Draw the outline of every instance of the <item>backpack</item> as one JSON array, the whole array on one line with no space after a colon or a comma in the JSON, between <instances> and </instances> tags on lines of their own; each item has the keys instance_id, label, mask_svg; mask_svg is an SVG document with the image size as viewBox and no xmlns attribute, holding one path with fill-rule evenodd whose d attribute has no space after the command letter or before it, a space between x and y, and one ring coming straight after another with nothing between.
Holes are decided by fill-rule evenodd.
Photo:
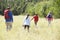
<instances>
[{"instance_id":1,"label":"backpack","mask_svg":"<svg viewBox=\"0 0 60 40\"><path fill-rule=\"evenodd\" d=\"M10 11L6 10L5 9L4 14L5 19L8 19L9 18L8 13Z\"/></svg>"},{"instance_id":2,"label":"backpack","mask_svg":"<svg viewBox=\"0 0 60 40\"><path fill-rule=\"evenodd\" d=\"M52 15L50 14L49 13L48 18L52 18Z\"/></svg>"}]
</instances>

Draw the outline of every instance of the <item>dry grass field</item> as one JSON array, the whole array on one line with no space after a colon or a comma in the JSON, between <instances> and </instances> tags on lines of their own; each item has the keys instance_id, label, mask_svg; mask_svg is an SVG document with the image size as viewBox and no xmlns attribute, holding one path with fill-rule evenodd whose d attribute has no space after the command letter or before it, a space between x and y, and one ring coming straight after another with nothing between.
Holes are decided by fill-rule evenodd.
<instances>
[{"instance_id":1,"label":"dry grass field","mask_svg":"<svg viewBox=\"0 0 60 40\"><path fill-rule=\"evenodd\" d=\"M26 29L25 31L23 27L22 28L23 21L25 17L26 16L20 16L22 15L18 16L14 16L14 20L12 30L11 30L7 32L6 30L6 26L4 21L4 17L2 16L0 16L0 40L60 40L60 19L54 19L51 24L49 28L48 25L48 23L46 19L44 18L40 18L39 23L38 21L38 25L37 29L34 25L34 23L35 22L31 21L30 30L28 33Z\"/></svg>"}]
</instances>

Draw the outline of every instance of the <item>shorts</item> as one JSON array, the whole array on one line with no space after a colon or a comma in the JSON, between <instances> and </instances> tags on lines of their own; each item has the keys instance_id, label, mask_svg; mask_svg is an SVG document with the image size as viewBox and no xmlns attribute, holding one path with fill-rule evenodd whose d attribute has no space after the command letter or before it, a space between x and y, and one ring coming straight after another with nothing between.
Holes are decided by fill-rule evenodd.
<instances>
[{"instance_id":1,"label":"shorts","mask_svg":"<svg viewBox=\"0 0 60 40\"><path fill-rule=\"evenodd\" d=\"M37 23L39 21L33 21Z\"/></svg>"},{"instance_id":2,"label":"shorts","mask_svg":"<svg viewBox=\"0 0 60 40\"><path fill-rule=\"evenodd\" d=\"M6 22L6 25L12 25L12 22Z\"/></svg>"},{"instance_id":3,"label":"shorts","mask_svg":"<svg viewBox=\"0 0 60 40\"><path fill-rule=\"evenodd\" d=\"M52 19L53 18L48 18L48 21L51 21Z\"/></svg>"},{"instance_id":4,"label":"shorts","mask_svg":"<svg viewBox=\"0 0 60 40\"><path fill-rule=\"evenodd\" d=\"M25 29L27 26L29 28L31 26L27 25L24 25Z\"/></svg>"}]
</instances>

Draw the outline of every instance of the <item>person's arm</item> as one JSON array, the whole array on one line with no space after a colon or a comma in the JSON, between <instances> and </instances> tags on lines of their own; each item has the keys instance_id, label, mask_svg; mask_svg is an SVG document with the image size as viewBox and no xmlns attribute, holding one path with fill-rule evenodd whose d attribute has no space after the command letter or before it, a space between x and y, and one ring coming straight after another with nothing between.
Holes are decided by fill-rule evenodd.
<instances>
[{"instance_id":1,"label":"person's arm","mask_svg":"<svg viewBox=\"0 0 60 40\"><path fill-rule=\"evenodd\" d=\"M32 17L31 21L35 18L33 17Z\"/></svg>"},{"instance_id":2,"label":"person's arm","mask_svg":"<svg viewBox=\"0 0 60 40\"><path fill-rule=\"evenodd\" d=\"M40 17L38 14L38 19L39 21Z\"/></svg>"},{"instance_id":3,"label":"person's arm","mask_svg":"<svg viewBox=\"0 0 60 40\"><path fill-rule=\"evenodd\" d=\"M34 15L31 20L33 20L35 17L35 15Z\"/></svg>"},{"instance_id":4,"label":"person's arm","mask_svg":"<svg viewBox=\"0 0 60 40\"><path fill-rule=\"evenodd\" d=\"M13 15L11 11L9 14L10 18L12 21L13 23Z\"/></svg>"},{"instance_id":5,"label":"person's arm","mask_svg":"<svg viewBox=\"0 0 60 40\"><path fill-rule=\"evenodd\" d=\"M33 19L34 18L30 19L33 20Z\"/></svg>"},{"instance_id":6,"label":"person's arm","mask_svg":"<svg viewBox=\"0 0 60 40\"><path fill-rule=\"evenodd\" d=\"M52 22L54 20L54 16L52 16Z\"/></svg>"},{"instance_id":7,"label":"person's arm","mask_svg":"<svg viewBox=\"0 0 60 40\"><path fill-rule=\"evenodd\" d=\"M23 21L22 26L26 25L25 24L26 18L24 18Z\"/></svg>"},{"instance_id":8,"label":"person's arm","mask_svg":"<svg viewBox=\"0 0 60 40\"><path fill-rule=\"evenodd\" d=\"M13 23L13 13L11 16L12 21Z\"/></svg>"}]
</instances>

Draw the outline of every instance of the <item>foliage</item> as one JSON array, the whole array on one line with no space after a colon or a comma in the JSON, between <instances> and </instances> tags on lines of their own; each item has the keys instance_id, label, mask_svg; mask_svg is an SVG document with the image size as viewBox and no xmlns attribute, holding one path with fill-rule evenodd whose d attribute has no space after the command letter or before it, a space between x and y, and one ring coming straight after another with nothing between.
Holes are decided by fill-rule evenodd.
<instances>
[{"instance_id":1,"label":"foliage","mask_svg":"<svg viewBox=\"0 0 60 40\"><path fill-rule=\"evenodd\" d=\"M34 13L40 14L38 15L41 17L46 17L46 16L50 10L51 12L52 10L52 14L53 14L55 18L60 18L60 0L1 0L0 3L0 14L3 15L3 13L4 9L8 7L9 6L10 6L12 11L14 15L17 15L29 13L30 15L34 15Z\"/></svg>"}]
</instances>

